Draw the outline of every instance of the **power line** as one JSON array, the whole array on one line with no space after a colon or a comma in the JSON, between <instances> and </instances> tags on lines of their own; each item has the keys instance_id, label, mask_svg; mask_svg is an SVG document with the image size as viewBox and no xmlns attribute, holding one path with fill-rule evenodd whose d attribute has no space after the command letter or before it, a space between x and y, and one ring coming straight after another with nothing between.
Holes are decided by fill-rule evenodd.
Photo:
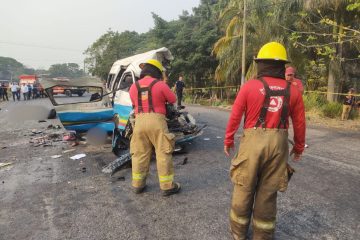
<instances>
[{"instance_id":1,"label":"power line","mask_svg":"<svg viewBox=\"0 0 360 240\"><path fill-rule=\"evenodd\" d=\"M20 46L24 47L37 48L48 49L60 51L66 51L82 53L84 51L82 50L72 49L68 48L64 48L48 46L35 45L29 44L20 43L12 42L0 41L0 44L7 45Z\"/></svg>"}]
</instances>

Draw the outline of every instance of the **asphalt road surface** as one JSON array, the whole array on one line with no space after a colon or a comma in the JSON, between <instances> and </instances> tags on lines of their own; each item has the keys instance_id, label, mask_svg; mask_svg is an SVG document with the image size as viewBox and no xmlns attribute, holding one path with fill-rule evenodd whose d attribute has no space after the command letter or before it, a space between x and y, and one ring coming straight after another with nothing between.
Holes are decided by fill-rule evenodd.
<instances>
[{"instance_id":1,"label":"asphalt road surface","mask_svg":"<svg viewBox=\"0 0 360 240\"><path fill-rule=\"evenodd\" d=\"M59 124L58 120L16 122L7 118L12 107L39 105L51 107L47 99L5 104L0 104L0 162L12 162L11 166L0 168L0 240L18 239L48 240L57 239L92 239L96 240L109 239L205 239L230 239L228 215L229 211L232 186L228 176L230 160L223 155L223 135L230 112L197 106L186 107L200 123L209 124L203 135L187 146L188 153L174 156L176 178L182 185L182 193L166 198L160 195L154 161L152 164L146 192L136 196L131 190L131 169L121 170L115 177L111 178L100 171L103 166L115 159L109 144L98 146L82 145L75 147L74 151L66 153L62 152L72 148L66 143L53 141L51 146L36 146L28 142L33 138L52 133L62 134L63 129L46 129L49 124ZM308 126L307 132L307 142L309 146L301 162L293 165L296 170L287 192L279 194L276 239L290 240L295 239L331 239L360 240L360 133ZM80 160L71 160L69 157L79 153L86 153L86 157ZM43 132L31 137L32 128ZM189 158L187 164L181 165L185 157ZM50 157L54 155L63 155L55 159Z\"/></svg>"}]
</instances>

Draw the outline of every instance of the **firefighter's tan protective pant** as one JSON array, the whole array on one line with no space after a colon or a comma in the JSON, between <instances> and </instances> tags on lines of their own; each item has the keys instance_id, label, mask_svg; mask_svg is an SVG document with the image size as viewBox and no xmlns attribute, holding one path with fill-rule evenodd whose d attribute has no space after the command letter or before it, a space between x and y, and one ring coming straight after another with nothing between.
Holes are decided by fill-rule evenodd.
<instances>
[{"instance_id":1,"label":"firefighter's tan protective pant","mask_svg":"<svg viewBox=\"0 0 360 240\"><path fill-rule=\"evenodd\" d=\"M171 190L174 176L174 170L173 166L172 153L174 149L175 141L175 134L169 133L165 117L163 114L151 113L141 113L136 116L134 129L130 145L130 150L132 157L132 186L138 189L146 185L146 178L149 172L150 161L154 147L155 150L158 174L161 190Z\"/></svg>"},{"instance_id":2,"label":"firefighter's tan protective pant","mask_svg":"<svg viewBox=\"0 0 360 240\"><path fill-rule=\"evenodd\" d=\"M287 187L287 169L286 167L289 153L288 150L288 134L287 130L281 129L259 129L245 129L241 140L239 151L232 161L230 172L231 179L234 185L230 215L231 228L234 239L239 240L247 239L246 237L251 218L252 216L253 235L253 239L258 240L273 239L276 217L276 209L277 191L285 191Z\"/></svg>"}]
</instances>

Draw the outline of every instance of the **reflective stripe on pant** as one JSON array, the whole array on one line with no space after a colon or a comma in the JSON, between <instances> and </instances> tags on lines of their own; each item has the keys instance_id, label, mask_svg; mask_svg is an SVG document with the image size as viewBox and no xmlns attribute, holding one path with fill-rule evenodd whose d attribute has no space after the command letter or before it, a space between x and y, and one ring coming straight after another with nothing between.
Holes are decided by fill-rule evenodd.
<instances>
[{"instance_id":1,"label":"reflective stripe on pant","mask_svg":"<svg viewBox=\"0 0 360 240\"><path fill-rule=\"evenodd\" d=\"M288 157L288 134L286 130L270 129L246 129L240 143L239 151L232 161L230 172L231 179L234 184L234 189L232 199L232 205L230 215L231 230L235 239L246 239L246 237L251 217L253 218L253 239L273 239L273 235L275 228L277 191L285 191L287 187L287 172L286 165Z\"/></svg>"},{"instance_id":2,"label":"reflective stripe on pant","mask_svg":"<svg viewBox=\"0 0 360 240\"><path fill-rule=\"evenodd\" d=\"M146 182L146 178L149 171L151 157L154 147L156 156L158 175L161 189L166 190L171 189L174 177L174 171L172 157L175 141L174 142L175 134L169 133L165 117L163 114L151 113L141 113L136 116L133 134L130 145L130 150L132 157L132 172L133 176L132 185L137 188L145 186Z\"/></svg>"}]
</instances>

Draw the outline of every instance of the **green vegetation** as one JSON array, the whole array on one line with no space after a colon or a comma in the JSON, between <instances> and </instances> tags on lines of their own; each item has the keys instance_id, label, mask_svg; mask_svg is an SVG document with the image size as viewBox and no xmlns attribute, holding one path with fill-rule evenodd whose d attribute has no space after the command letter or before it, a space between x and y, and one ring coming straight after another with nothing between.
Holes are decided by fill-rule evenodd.
<instances>
[{"instance_id":1,"label":"green vegetation","mask_svg":"<svg viewBox=\"0 0 360 240\"><path fill-rule=\"evenodd\" d=\"M79 65L75 63L66 63L62 64L55 64L50 67L48 71L48 72L50 75L50 77L66 77L71 79L72 78L76 78L80 77L84 75L83 71L81 70L80 69Z\"/></svg>"},{"instance_id":2,"label":"green vegetation","mask_svg":"<svg viewBox=\"0 0 360 240\"><path fill-rule=\"evenodd\" d=\"M279 41L285 44L292 63L298 70L298 76L305 80L306 90L329 91L326 99L331 102L339 99L332 92L346 92L351 86L360 89L359 79L360 71L360 18L360 0L313 0L291 0L287 1L279 0L246 0L247 4L246 35L246 66L247 78L253 77L256 73L256 69L253 63L253 58L264 43L271 41ZM202 87L240 85L242 39L242 30L244 17L243 8L245 0L201 0L199 6L193 9L192 15L185 11L180 15L178 20L168 21L153 13L154 28L147 32L142 34L126 31L121 33L110 30L93 43L85 52L87 65L92 74L105 78L113 62L119 59L152 49L164 46L168 47L175 57L171 70L170 85L174 82L179 74L184 74L187 87Z\"/></svg>"},{"instance_id":3,"label":"green vegetation","mask_svg":"<svg viewBox=\"0 0 360 240\"><path fill-rule=\"evenodd\" d=\"M321 107L321 111L323 116L326 117L331 118L335 118L341 116L342 110L342 104L335 102L331 102L327 103Z\"/></svg>"},{"instance_id":4,"label":"green vegetation","mask_svg":"<svg viewBox=\"0 0 360 240\"><path fill-rule=\"evenodd\" d=\"M55 64L50 66L49 70L37 70L30 68L26 67L21 63L12 58L0 57L0 80L13 80L17 81L20 75L46 74L52 77L60 77L75 78L83 76L84 74L83 70L80 70L79 64L73 63Z\"/></svg>"},{"instance_id":5,"label":"green vegetation","mask_svg":"<svg viewBox=\"0 0 360 240\"><path fill-rule=\"evenodd\" d=\"M214 45L221 35L218 25L217 19L225 5L222 1L206 0L202 0L200 5L193 9L193 15L185 11L180 15L178 20L168 21L153 13L154 24L154 28L143 34L126 31L121 33L110 30L93 43L85 52L87 67L92 74L99 76L105 79L112 65L116 60L146 51L162 47L168 47L176 58L172 64L170 79L172 85L180 73L184 75L187 86L200 87L207 86L211 86L215 84L214 77L215 70L218 64L216 58L211 54Z\"/></svg>"},{"instance_id":6,"label":"green vegetation","mask_svg":"<svg viewBox=\"0 0 360 240\"><path fill-rule=\"evenodd\" d=\"M21 63L12 58L2 57L0 57L0 79L3 80L9 80L14 79L12 80L17 80L18 76L22 74L34 74L35 70L30 68L27 68Z\"/></svg>"},{"instance_id":7,"label":"green vegetation","mask_svg":"<svg viewBox=\"0 0 360 240\"><path fill-rule=\"evenodd\" d=\"M310 111L314 109L319 109L327 103L326 98L327 97L322 94L314 93L308 93L303 96L303 99L306 111Z\"/></svg>"},{"instance_id":8,"label":"green vegetation","mask_svg":"<svg viewBox=\"0 0 360 240\"><path fill-rule=\"evenodd\" d=\"M338 112L337 104L326 104L330 102L339 102L342 98L333 93L346 93L351 86L360 91L360 0L208 0L201 0L199 6L193 9L192 13L184 11L177 20L167 21L153 12L154 27L147 32L141 34L133 31L116 32L110 29L84 51L86 66L90 73L105 79L112 65L116 60L149 50L165 46L170 49L175 57L170 73L170 86L177 79L179 74L183 74L187 88L233 86L240 86L242 44L243 40L244 8L244 2L247 2L246 21L246 55L245 62L247 79L256 76L256 67L253 63L253 59L262 45L270 41L280 41L286 46L292 66L296 67L298 77L304 80L306 90L313 91L327 92L329 94L314 94L308 93L303 97L307 111L317 110L325 116L335 116ZM193 94L191 102L202 102L212 105L222 105L224 100L231 103L236 95L234 90L213 91ZM26 72L34 72L34 69L27 69L21 64L12 59L0 58L0 76L9 76L10 71L14 75ZM79 66L72 64L55 64L46 72L54 76L72 77L81 73Z\"/></svg>"}]
</instances>

